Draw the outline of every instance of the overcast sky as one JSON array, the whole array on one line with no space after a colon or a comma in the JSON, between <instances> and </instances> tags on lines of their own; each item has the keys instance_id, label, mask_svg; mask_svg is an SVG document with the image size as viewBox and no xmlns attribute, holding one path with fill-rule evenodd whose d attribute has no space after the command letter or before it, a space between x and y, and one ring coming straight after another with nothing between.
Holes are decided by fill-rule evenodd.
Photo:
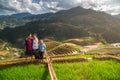
<instances>
[{"instance_id":1,"label":"overcast sky","mask_svg":"<svg viewBox=\"0 0 120 80\"><path fill-rule=\"evenodd\" d=\"M8 15L17 13L28 12L34 14L40 14L50 12L55 12L60 10L67 9L78 6L82 6L83 8L87 8L87 9L91 8L91 9L99 11L103 11L105 12L113 15L120 14L120 0L0 0L0 15Z\"/></svg>"}]
</instances>

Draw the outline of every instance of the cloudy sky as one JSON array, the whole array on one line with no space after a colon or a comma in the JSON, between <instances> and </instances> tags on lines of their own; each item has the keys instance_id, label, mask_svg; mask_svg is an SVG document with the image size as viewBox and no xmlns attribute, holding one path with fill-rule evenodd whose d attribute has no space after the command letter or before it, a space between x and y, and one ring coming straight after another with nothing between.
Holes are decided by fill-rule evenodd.
<instances>
[{"instance_id":1,"label":"cloudy sky","mask_svg":"<svg viewBox=\"0 0 120 80\"><path fill-rule=\"evenodd\" d=\"M0 0L0 15L8 15L17 13L28 12L34 14L40 14L50 12L55 12L60 10L67 9L78 6L82 6L83 8L92 9L99 11L103 11L105 12L113 15L120 14L120 0Z\"/></svg>"}]
</instances>

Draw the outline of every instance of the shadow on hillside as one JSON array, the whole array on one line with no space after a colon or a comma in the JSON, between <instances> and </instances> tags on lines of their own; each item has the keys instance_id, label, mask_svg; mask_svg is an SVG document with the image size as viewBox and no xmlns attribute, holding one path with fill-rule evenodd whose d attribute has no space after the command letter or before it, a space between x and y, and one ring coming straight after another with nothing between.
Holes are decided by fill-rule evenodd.
<instances>
[{"instance_id":1,"label":"shadow on hillside","mask_svg":"<svg viewBox=\"0 0 120 80\"><path fill-rule=\"evenodd\" d=\"M47 66L46 64L45 68L46 68L42 75L42 76L41 80L48 80L49 70L48 72Z\"/></svg>"}]
</instances>

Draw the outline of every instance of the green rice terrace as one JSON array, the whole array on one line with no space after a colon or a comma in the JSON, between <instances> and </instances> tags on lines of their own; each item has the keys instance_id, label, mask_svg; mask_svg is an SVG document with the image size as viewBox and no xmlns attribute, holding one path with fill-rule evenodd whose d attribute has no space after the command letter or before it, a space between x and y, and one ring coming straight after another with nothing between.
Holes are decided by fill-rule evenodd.
<instances>
[{"instance_id":1,"label":"green rice terrace","mask_svg":"<svg viewBox=\"0 0 120 80\"><path fill-rule=\"evenodd\" d=\"M3 66L5 67L1 66L0 69L0 80L50 80L50 77L49 72L46 66L42 64L21 64L23 65L19 65L7 66Z\"/></svg>"},{"instance_id":2,"label":"green rice terrace","mask_svg":"<svg viewBox=\"0 0 120 80\"><path fill-rule=\"evenodd\" d=\"M108 61L109 60L105 61L99 61L93 60L95 61L87 62L81 62L75 63L77 62L71 63L54 63L53 66L55 70L56 74L58 78L58 80L119 80L120 78L119 73L120 75L120 63L119 63L115 61L110 61L112 60Z\"/></svg>"},{"instance_id":3,"label":"green rice terrace","mask_svg":"<svg viewBox=\"0 0 120 80\"><path fill-rule=\"evenodd\" d=\"M19 51L17 51L15 52L13 46L9 45L6 45L5 42L0 41L0 54L1 58L4 57L4 59L1 59L0 62L0 80L120 80L120 48L107 43L103 43L102 41L95 40L94 38L86 37L87 38L71 39L60 42L51 40L52 41L47 41L45 42L47 46L47 50L44 56L44 60L43 61L41 60L37 61L33 58L35 57L26 57L24 56L24 52L20 49L15 49ZM18 53L21 56L17 57L16 57L15 53ZM8 54L13 56L6 57ZM5 54L7 50L10 53ZM89 41L87 44L86 41Z\"/></svg>"}]
</instances>

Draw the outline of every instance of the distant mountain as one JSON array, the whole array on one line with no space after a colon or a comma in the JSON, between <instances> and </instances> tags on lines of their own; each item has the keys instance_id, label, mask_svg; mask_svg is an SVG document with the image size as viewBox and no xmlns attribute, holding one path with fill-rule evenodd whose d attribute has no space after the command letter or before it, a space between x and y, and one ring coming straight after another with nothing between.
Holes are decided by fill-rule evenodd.
<instances>
[{"instance_id":1,"label":"distant mountain","mask_svg":"<svg viewBox=\"0 0 120 80\"><path fill-rule=\"evenodd\" d=\"M24 25L29 22L34 21L41 19L49 19L52 15L54 13L49 13L43 14L35 15L28 13L20 13L11 15L4 16L0 16L0 29L4 29L6 27L14 28L15 27Z\"/></svg>"},{"instance_id":2,"label":"distant mountain","mask_svg":"<svg viewBox=\"0 0 120 80\"><path fill-rule=\"evenodd\" d=\"M12 17L19 18L29 17L33 15L30 13L17 13L19 14L15 14L11 15Z\"/></svg>"},{"instance_id":3,"label":"distant mountain","mask_svg":"<svg viewBox=\"0 0 120 80\"><path fill-rule=\"evenodd\" d=\"M54 14L53 13L48 16L45 16L45 17L38 20L39 21L34 21L30 22L23 26L17 27L13 29L9 28L5 28L5 29L0 31L0 38L4 40L6 40L10 42L16 44L20 44L20 46L23 41L24 43L24 40L27 34L36 32L37 33L38 33L39 38L51 38L57 40L63 40L73 38L77 38L89 36L95 36L102 37L108 41L109 42L120 42L120 34L117 32L120 32L120 19L114 17L110 15L103 12L99 12L89 9L85 9L81 7L77 7L67 10L63 10L58 12ZM43 19L46 18L48 19ZM44 15L46 15L45 13Z\"/></svg>"},{"instance_id":4,"label":"distant mountain","mask_svg":"<svg viewBox=\"0 0 120 80\"><path fill-rule=\"evenodd\" d=\"M6 15L0 15L0 19L4 17Z\"/></svg>"}]
</instances>

